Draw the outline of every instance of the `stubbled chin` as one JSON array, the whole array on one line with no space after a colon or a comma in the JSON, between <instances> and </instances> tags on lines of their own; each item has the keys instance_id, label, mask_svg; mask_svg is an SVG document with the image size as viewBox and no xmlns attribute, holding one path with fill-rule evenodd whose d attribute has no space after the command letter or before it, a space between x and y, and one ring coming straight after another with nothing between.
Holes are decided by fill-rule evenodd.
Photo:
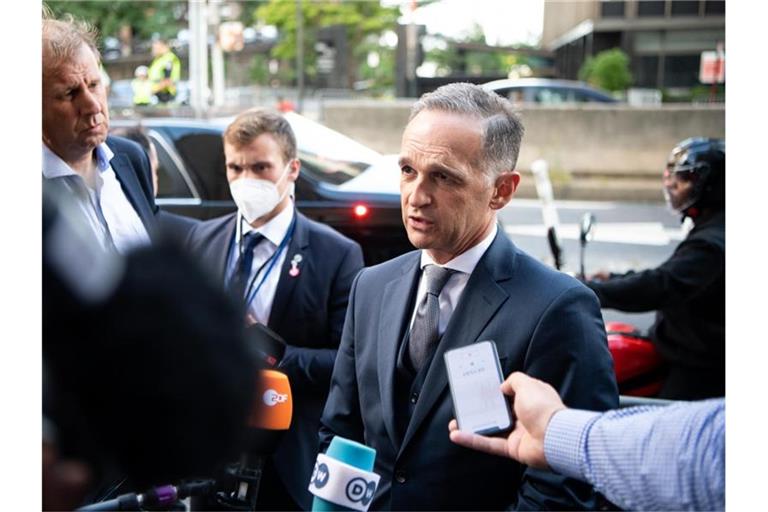
<instances>
[{"instance_id":1,"label":"stubbled chin","mask_svg":"<svg viewBox=\"0 0 768 512\"><path fill-rule=\"evenodd\" d=\"M411 229L407 229L407 235L409 240L413 246L419 249L427 248L428 244L429 237L422 233Z\"/></svg>"}]
</instances>

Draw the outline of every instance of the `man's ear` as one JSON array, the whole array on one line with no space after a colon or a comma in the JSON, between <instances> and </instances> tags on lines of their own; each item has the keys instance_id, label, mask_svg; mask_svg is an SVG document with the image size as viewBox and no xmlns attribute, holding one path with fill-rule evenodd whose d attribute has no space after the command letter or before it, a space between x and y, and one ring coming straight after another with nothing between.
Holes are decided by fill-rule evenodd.
<instances>
[{"instance_id":1,"label":"man's ear","mask_svg":"<svg viewBox=\"0 0 768 512\"><path fill-rule=\"evenodd\" d=\"M504 171L495 179L494 193L489 204L492 209L499 210L508 204L514 195L518 186L521 176L517 171Z\"/></svg>"},{"instance_id":2,"label":"man's ear","mask_svg":"<svg viewBox=\"0 0 768 512\"><path fill-rule=\"evenodd\" d=\"M290 168L288 174L288 178L290 181L294 181L298 178L301 166L301 162L299 158L293 158L289 164Z\"/></svg>"}]
</instances>

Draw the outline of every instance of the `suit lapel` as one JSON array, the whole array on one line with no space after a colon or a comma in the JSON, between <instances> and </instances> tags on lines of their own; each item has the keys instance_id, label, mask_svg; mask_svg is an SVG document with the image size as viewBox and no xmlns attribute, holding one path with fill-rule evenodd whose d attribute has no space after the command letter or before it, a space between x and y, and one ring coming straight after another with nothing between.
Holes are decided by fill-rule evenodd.
<instances>
[{"instance_id":1,"label":"suit lapel","mask_svg":"<svg viewBox=\"0 0 768 512\"><path fill-rule=\"evenodd\" d=\"M383 292L382 301L383 305L379 313L377 346L378 352L378 366L379 388L382 403L385 426L394 447L398 448L400 443L395 422L395 412L394 397L395 387L394 383L398 346L404 334L407 323L410 318L412 297L419 275L420 252L416 252L403 267L403 273L385 285Z\"/></svg>"},{"instance_id":2,"label":"suit lapel","mask_svg":"<svg viewBox=\"0 0 768 512\"><path fill-rule=\"evenodd\" d=\"M238 214L234 212L225 223L226 229L216 229L213 234L210 243L204 250L210 250L211 254L210 261L212 261L220 276L220 282L225 284L227 275L227 265L230 254L234 245L233 242L236 232L236 227L238 219Z\"/></svg>"},{"instance_id":3,"label":"suit lapel","mask_svg":"<svg viewBox=\"0 0 768 512\"><path fill-rule=\"evenodd\" d=\"M125 154L115 152L115 157L109 162L118 179L126 196L141 219L145 227L149 233L153 223L154 216L150 208L142 191L133 168Z\"/></svg>"},{"instance_id":4,"label":"suit lapel","mask_svg":"<svg viewBox=\"0 0 768 512\"><path fill-rule=\"evenodd\" d=\"M298 283L301 279L300 275L295 277L290 275L291 262L296 255L300 254L302 259L298 268L305 272L313 261L309 241L307 220L298 211L294 210L296 218L295 231L288 245L285 259L281 268L278 283L269 317L269 327L275 330L275 323L281 319L291 317L286 315L288 306L291 302L292 297Z\"/></svg>"},{"instance_id":5,"label":"suit lapel","mask_svg":"<svg viewBox=\"0 0 768 512\"><path fill-rule=\"evenodd\" d=\"M412 438L429 412L446 389L448 382L443 356L446 351L468 345L477 342L482 330L487 326L503 303L508 299L508 294L497 282L511 277L511 270L514 265L514 252L512 245L503 233L499 232L496 238L479 262L471 275L434 355L426 376L422 391L408 426L400 450L400 454Z\"/></svg>"}]
</instances>

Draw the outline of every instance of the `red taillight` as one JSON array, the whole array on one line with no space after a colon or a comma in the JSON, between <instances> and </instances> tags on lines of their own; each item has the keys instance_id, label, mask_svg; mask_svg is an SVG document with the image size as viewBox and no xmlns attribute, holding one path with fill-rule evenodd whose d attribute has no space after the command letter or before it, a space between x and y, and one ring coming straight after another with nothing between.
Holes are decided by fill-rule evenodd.
<instances>
[{"instance_id":1,"label":"red taillight","mask_svg":"<svg viewBox=\"0 0 768 512\"><path fill-rule=\"evenodd\" d=\"M355 217L360 219L364 218L368 216L370 212L369 208L366 205L362 204L358 204L353 207L353 213Z\"/></svg>"}]
</instances>

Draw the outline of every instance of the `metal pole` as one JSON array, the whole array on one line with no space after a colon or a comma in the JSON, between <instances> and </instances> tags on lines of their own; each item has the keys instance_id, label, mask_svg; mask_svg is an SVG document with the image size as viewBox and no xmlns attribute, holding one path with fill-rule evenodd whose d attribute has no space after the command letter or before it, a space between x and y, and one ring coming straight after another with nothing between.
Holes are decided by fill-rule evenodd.
<instances>
[{"instance_id":1,"label":"metal pole","mask_svg":"<svg viewBox=\"0 0 768 512\"><path fill-rule=\"evenodd\" d=\"M219 38L220 14L219 12L221 0L210 0L210 25L211 29L216 36L214 44L211 50L211 58L213 85L213 106L218 107L223 106L225 93L225 80L224 57Z\"/></svg>"},{"instance_id":2,"label":"metal pole","mask_svg":"<svg viewBox=\"0 0 768 512\"><path fill-rule=\"evenodd\" d=\"M189 24L190 34L189 55L190 77L190 101L197 117L202 117L207 108L208 70L207 43L206 0L189 0Z\"/></svg>"},{"instance_id":3,"label":"metal pole","mask_svg":"<svg viewBox=\"0 0 768 512\"><path fill-rule=\"evenodd\" d=\"M296 18L297 26L296 39L297 51L296 55L297 77L297 86L298 90L297 95L297 111L302 114L303 110L304 86L304 24L301 0L296 0Z\"/></svg>"}]
</instances>

